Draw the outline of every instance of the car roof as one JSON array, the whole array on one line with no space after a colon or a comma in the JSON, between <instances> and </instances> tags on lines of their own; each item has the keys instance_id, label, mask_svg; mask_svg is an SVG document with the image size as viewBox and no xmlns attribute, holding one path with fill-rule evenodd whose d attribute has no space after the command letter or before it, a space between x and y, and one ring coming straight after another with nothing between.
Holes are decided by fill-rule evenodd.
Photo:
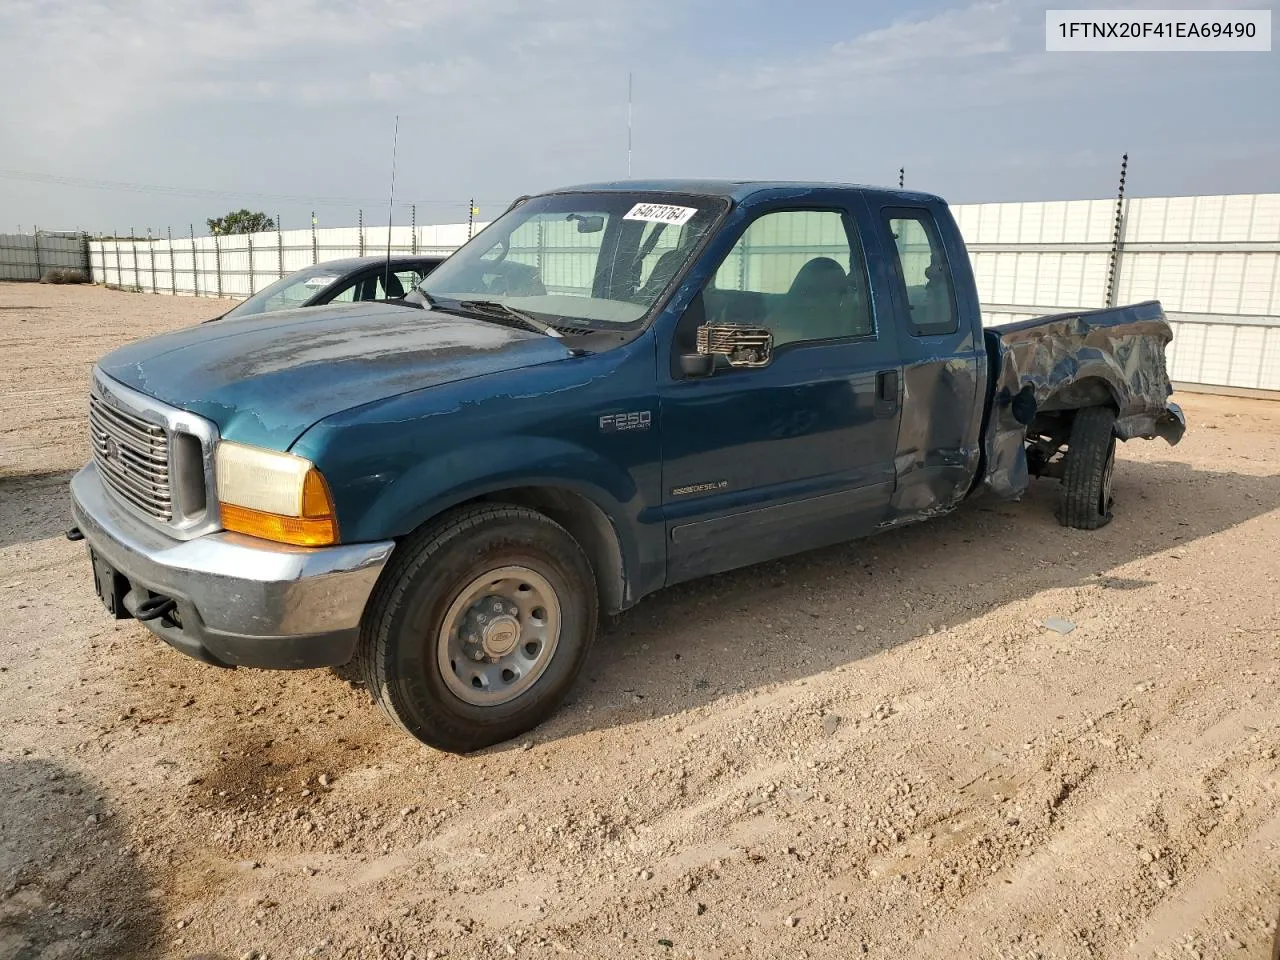
<instances>
[{"instance_id":1,"label":"car roof","mask_svg":"<svg viewBox=\"0 0 1280 960\"><path fill-rule=\"evenodd\" d=\"M740 202L765 193L779 194L798 193L817 195L844 193L855 191L914 203L942 201L937 195L922 192L850 183L806 181L780 181L713 179L654 179L650 180L626 180L581 184L548 191L548 193L577 192L651 192L686 194L719 197Z\"/></svg>"}]
</instances>

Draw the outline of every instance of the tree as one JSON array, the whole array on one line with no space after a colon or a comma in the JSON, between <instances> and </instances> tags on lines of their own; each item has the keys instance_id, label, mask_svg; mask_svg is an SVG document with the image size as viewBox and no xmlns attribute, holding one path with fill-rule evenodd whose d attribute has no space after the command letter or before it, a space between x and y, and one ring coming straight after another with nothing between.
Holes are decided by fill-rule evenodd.
<instances>
[{"instance_id":1,"label":"tree","mask_svg":"<svg viewBox=\"0 0 1280 960\"><path fill-rule=\"evenodd\" d=\"M211 233L222 234L242 234L266 231L275 229L275 223L273 219L262 212L254 212L247 209L243 209L229 213L222 217L208 219L207 223Z\"/></svg>"}]
</instances>

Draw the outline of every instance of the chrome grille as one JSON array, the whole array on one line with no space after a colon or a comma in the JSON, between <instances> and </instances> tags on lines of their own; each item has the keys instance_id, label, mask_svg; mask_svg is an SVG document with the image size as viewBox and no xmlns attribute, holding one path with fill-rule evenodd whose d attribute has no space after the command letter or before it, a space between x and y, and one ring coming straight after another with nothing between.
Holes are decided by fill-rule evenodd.
<instances>
[{"instance_id":1,"label":"chrome grille","mask_svg":"<svg viewBox=\"0 0 1280 960\"><path fill-rule=\"evenodd\" d=\"M100 396L90 394L90 430L93 455L104 481L115 493L144 514L162 522L168 522L174 517L170 479L169 440L164 427L108 404Z\"/></svg>"}]
</instances>

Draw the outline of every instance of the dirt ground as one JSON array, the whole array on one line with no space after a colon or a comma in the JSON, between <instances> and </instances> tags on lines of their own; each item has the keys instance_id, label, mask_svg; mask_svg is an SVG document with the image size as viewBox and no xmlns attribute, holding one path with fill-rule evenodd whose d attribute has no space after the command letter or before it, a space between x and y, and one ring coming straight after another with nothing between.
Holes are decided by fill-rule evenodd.
<instances>
[{"instance_id":1,"label":"dirt ground","mask_svg":"<svg viewBox=\"0 0 1280 960\"><path fill-rule=\"evenodd\" d=\"M0 958L216 959L510 957L1267 958L1280 906L1280 587L1280 402L1180 395L1192 426L1181 446L1139 441L1124 446L1116 475L1117 520L1095 534L1062 529L1052 517L1057 483L1042 480L1020 504L972 503L952 516L863 541L684 585L649 598L606 630L566 708L526 740L464 758L436 753L395 732L361 690L334 672L223 672L181 657L136 624L111 622L94 598L84 546L67 542L69 476L87 457L85 401L91 362L118 344L219 313L216 302L79 288L0 283ZM1041 626L1051 616L1076 624L1065 636Z\"/></svg>"}]
</instances>

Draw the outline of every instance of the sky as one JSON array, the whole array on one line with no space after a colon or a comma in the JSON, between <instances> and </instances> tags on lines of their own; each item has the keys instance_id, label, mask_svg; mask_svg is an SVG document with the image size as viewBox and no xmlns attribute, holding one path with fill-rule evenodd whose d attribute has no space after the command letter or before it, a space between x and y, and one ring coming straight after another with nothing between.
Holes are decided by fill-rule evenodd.
<instances>
[{"instance_id":1,"label":"sky","mask_svg":"<svg viewBox=\"0 0 1280 960\"><path fill-rule=\"evenodd\" d=\"M176 232L240 206L281 216L285 228L306 226L314 209L321 227L386 222L395 115L399 115L395 223L408 223L414 201L419 223L464 221L472 197L487 220L519 194L628 175L627 87L633 76L631 173L637 177L718 177L895 183L901 166L908 186L939 193L955 202L1113 197L1121 153L1130 153L1128 192L1142 196L1280 192L1280 53L1045 53L1044 10L1070 4L1014 0L873 3L862 0L30 0L2 0L0 16L0 231L32 227ZM1266 6L1256 0L1198 0L1195 9Z\"/></svg>"}]
</instances>

